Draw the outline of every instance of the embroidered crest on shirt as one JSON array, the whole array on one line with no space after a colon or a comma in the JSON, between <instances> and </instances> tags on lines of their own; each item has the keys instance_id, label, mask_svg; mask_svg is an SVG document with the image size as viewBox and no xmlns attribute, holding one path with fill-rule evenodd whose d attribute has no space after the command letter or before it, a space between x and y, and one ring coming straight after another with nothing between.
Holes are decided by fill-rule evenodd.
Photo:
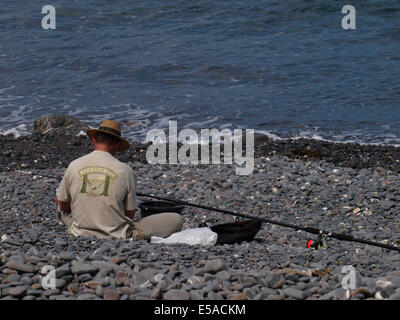
<instances>
[{"instance_id":1,"label":"embroidered crest on shirt","mask_svg":"<svg viewBox=\"0 0 400 320\"><path fill-rule=\"evenodd\" d=\"M82 178L82 187L80 193L86 194L89 196L109 196L109 188L110 184L119 176L115 172L107 168L94 166L95 167L87 167L79 170L79 174Z\"/></svg>"}]
</instances>

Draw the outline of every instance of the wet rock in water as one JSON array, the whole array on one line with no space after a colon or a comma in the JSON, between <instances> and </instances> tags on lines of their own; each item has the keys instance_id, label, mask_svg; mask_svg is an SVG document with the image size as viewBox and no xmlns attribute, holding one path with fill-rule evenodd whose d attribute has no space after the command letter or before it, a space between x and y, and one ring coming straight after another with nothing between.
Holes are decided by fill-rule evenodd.
<instances>
[{"instance_id":1,"label":"wet rock in water","mask_svg":"<svg viewBox=\"0 0 400 320\"><path fill-rule=\"evenodd\" d=\"M37 134L37 135L61 133L65 135L75 136L81 132L81 131L85 132L89 127L77 119L71 116L65 115L49 115L38 119L33 123L33 133Z\"/></svg>"}]
</instances>

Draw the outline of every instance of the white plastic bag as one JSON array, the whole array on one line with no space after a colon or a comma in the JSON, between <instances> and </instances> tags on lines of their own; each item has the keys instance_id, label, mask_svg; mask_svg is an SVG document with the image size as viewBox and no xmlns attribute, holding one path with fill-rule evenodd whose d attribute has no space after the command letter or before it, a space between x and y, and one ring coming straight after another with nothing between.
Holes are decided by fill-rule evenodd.
<instances>
[{"instance_id":1,"label":"white plastic bag","mask_svg":"<svg viewBox=\"0 0 400 320\"><path fill-rule=\"evenodd\" d=\"M207 227L201 227L203 228L188 229L175 233L166 238L164 238L153 236L151 238L151 243L161 243L165 244L182 243L193 245L197 245L212 246L216 244L218 236L218 234L212 231Z\"/></svg>"}]
</instances>

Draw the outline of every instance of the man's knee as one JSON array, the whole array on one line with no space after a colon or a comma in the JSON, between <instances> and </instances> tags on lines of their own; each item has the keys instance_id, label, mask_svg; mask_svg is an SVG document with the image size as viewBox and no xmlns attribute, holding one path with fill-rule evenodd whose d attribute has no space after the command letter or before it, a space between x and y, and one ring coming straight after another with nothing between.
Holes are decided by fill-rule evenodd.
<instances>
[{"instance_id":1,"label":"man's knee","mask_svg":"<svg viewBox=\"0 0 400 320\"><path fill-rule=\"evenodd\" d=\"M182 226L183 222L181 215L171 212L167 212L165 213L161 213L148 216L140 220L134 224L134 229L136 229L143 233L146 237L151 236L167 237L173 233L180 231Z\"/></svg>"},{"instance_id":2,"label":"man's knee","mask_svg":"<svg viewBox=\"0 0 400 320\"><path fill-rule=\"evenodd\" d=\"M177 213L169 212L167 213L162 213L168 216L165 218L169 220L168 221L173 227L176 231L178 231L182 228L183 220L181 215Z\"/></svg>"}]
</instances>

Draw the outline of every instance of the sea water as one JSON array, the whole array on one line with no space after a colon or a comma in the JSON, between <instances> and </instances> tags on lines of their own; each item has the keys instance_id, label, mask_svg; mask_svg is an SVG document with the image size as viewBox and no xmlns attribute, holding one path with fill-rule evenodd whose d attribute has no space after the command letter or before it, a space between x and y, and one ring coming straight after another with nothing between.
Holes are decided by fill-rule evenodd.
<instances>
[{"instance_id":1,"label":"sea water","mask_svg":"<svg viewBox=\"0 0 400 320\"><path fill-rule=\"evenodd\" d=\"M392 0L378 1L293 0L289 1L224 0L132 1L122 0L106 1L96 0L80 1L53 0L49 2L3 0L0 9L0 133L17 135L29 133L29 124L38 117L49 114L70 114L96 128L106 118L121 120L125 135L142 141L149 130L167 128L169 121L177 121L180 128L203 129L248 128L264 132L277 139L306 137L334 141L355 141L363 143L400 144L400 2ZM45 4L53 5L56 10L56 30L43 30L41 23L44 16L40 11ZM356 11L356 29L344 30L342 26L344 5L353 5Z\"/></svg>"}]
</instances>

